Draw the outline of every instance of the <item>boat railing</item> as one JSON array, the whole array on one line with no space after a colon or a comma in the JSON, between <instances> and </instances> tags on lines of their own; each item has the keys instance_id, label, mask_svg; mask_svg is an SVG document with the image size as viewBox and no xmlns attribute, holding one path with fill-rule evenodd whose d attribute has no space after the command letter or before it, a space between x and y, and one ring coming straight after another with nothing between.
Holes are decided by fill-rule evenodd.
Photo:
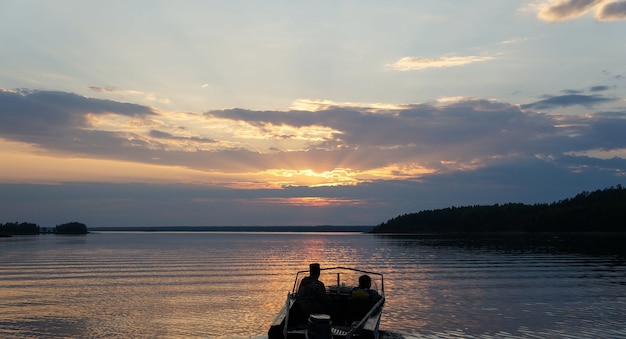
<instances>
[{"instance_id":1,"label":"boat railing","mask_svg":"<svg viewBox=\"0 0 626 339\"><path fill-rule=\"evenodd\" d=\"M346 335L345 339L351 339L354 333L360 329L364 327L365 324L369 319L375 312L379 312L381 308L385 301L385 299L383 296L369 311L357 324L353 324L350 329Z\"/></svg>"},{"instance_id":2,"label":"boat railing","mask_svg":"<svg viewBox=\"0 0 626 339\"><path fill-rule=\"evenodd\" d=\"M384 295L384 281L383 274L376 272L369 271L352 268L338 266L336 267L324 268L320 269L321 274L325 275L325 279L319 278L327 285L327 289L329 292L338 294L343 293L349 293L352 287L356 286L358 276L351 277L349 272L355 274L368 274L372 279L372 288L377 290L379 294ZM305 277L309 275L309 271L307 270L297 272L292 291L293 294L297 294L300 281ZM335 272L333 271L337 271L335 276L331 278L330 274ZM351 279L347 280L348 275Z\"/></svg>"},{"instance_id":3,"label":"boat railing","mask_svg":"<svg viewBox=\"0 0 626 339\"><path fill-rule=\"evenodd\" d=\"M283 337L287 339L288 331L289 317L291 306L294 300L290 292L289 294L288 292L285 307L283 308L286 312L284 321L285 325L283 329Z\"/></svg>"}]
</instances>

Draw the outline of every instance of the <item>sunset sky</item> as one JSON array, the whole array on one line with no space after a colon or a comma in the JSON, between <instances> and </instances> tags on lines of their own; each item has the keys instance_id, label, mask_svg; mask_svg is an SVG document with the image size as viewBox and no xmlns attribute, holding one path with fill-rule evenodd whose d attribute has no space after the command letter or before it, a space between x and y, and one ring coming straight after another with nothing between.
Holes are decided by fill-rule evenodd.
<instances>
[{"instance_id":1,"label":"sunset sky","mask_svg":"<svg viewBox=\"0 0 626 339\"><path fill-rule=\"evenodd\" d=\"M359 1L59 1L3 0L0 15L0 222L34 222L46 227L77 220L91 226L376 225L398 215L443 207L514 202L532 203L553 202L579 193L626 183L626 1L603 0Z\"/></svg>"}]
</instances>

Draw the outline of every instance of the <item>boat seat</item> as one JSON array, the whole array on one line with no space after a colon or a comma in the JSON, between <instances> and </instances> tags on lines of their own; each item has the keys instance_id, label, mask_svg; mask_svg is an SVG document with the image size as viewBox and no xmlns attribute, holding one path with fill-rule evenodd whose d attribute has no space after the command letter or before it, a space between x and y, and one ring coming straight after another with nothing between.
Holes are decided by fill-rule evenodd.
<instances>
[{"instance_id":1,"label":"boat seat","mask_svg":"<svg viewBox=\"0 0 626 339\"><path fill-rule=\"evenodd\" d=\"M360 321L369 311L376 303L376 302L370 299L362 298L352 298L347 300L347 305L346 309L345 318L348 324L356 321Z\"/></svg>"},{"instance_id":2,"label":"boat seat","mask_svg":"<svg viewBox=\"0 0 626 339\"><path fill-rule=\"evenodd\" d=\"M331 334L339 336L339 335L344 336L348 334L348 331L344 330L339 328L331 327ZM289 330L288 333L291 334L307 334L308 329L297 329L293 330Z\"/></svg>"},{"instance_id":3,"label":"boat seat","mask_svg":"<svg viewBox=\"0 0 626 339\"><path fill-rule=\"evenodd\" d=\"M338 328L332 327L331 328L331 334L334 335L340 335L344 336L348 334L348 332L344 330Z\"/></svg>"},{"instance_id":4,"label":"boat seat","mask_svg":"<svg viewBox=\"0 0 626 339\"><path fill-rule=\"evenodd\" d=\"M318 313L327 313L322 310L318 301L313 298L297 297L293 305L290 310L289 319L290 324L293 324L293 326L306 326L308 319L311 314Z\"/></svg>"}]
</instances>

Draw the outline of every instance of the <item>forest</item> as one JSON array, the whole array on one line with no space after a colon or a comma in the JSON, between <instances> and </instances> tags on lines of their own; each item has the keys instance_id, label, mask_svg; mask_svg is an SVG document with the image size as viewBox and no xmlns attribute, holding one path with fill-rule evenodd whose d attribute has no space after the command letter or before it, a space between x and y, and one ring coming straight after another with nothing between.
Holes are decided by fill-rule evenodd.
<instances>
[{"instance_id":1,"label":"forest","mask_svg":"<svg viewBox=\"0 0 626 339\"><path fill-rule=\"evenodd\" d=\"M547 204L534 204L510 203L490 205L480 205L427 210L403 215L393 218L374 227L372 233L400 233L499 232L626 232L626 189L620 185L591 192L581 192L574 197Z\"/></svg>"}]
</instances>

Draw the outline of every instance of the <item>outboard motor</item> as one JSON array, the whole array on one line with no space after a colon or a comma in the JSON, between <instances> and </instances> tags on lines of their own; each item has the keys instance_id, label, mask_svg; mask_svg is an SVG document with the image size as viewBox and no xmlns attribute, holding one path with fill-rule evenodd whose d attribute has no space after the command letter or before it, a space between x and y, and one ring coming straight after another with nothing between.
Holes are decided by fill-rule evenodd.
<instances>
[{"instance_id":1,"label":"outboard motor","mask_svg":"<svg viewBox=\"0 0 626 339\"><path fill-rule=\"evenodd\" d=\"M306 335L306 339L332 339L331 326L331 319L329 315L323 314L310 314L308 321L308 325Z\"/></svg>"}]
</instances>

